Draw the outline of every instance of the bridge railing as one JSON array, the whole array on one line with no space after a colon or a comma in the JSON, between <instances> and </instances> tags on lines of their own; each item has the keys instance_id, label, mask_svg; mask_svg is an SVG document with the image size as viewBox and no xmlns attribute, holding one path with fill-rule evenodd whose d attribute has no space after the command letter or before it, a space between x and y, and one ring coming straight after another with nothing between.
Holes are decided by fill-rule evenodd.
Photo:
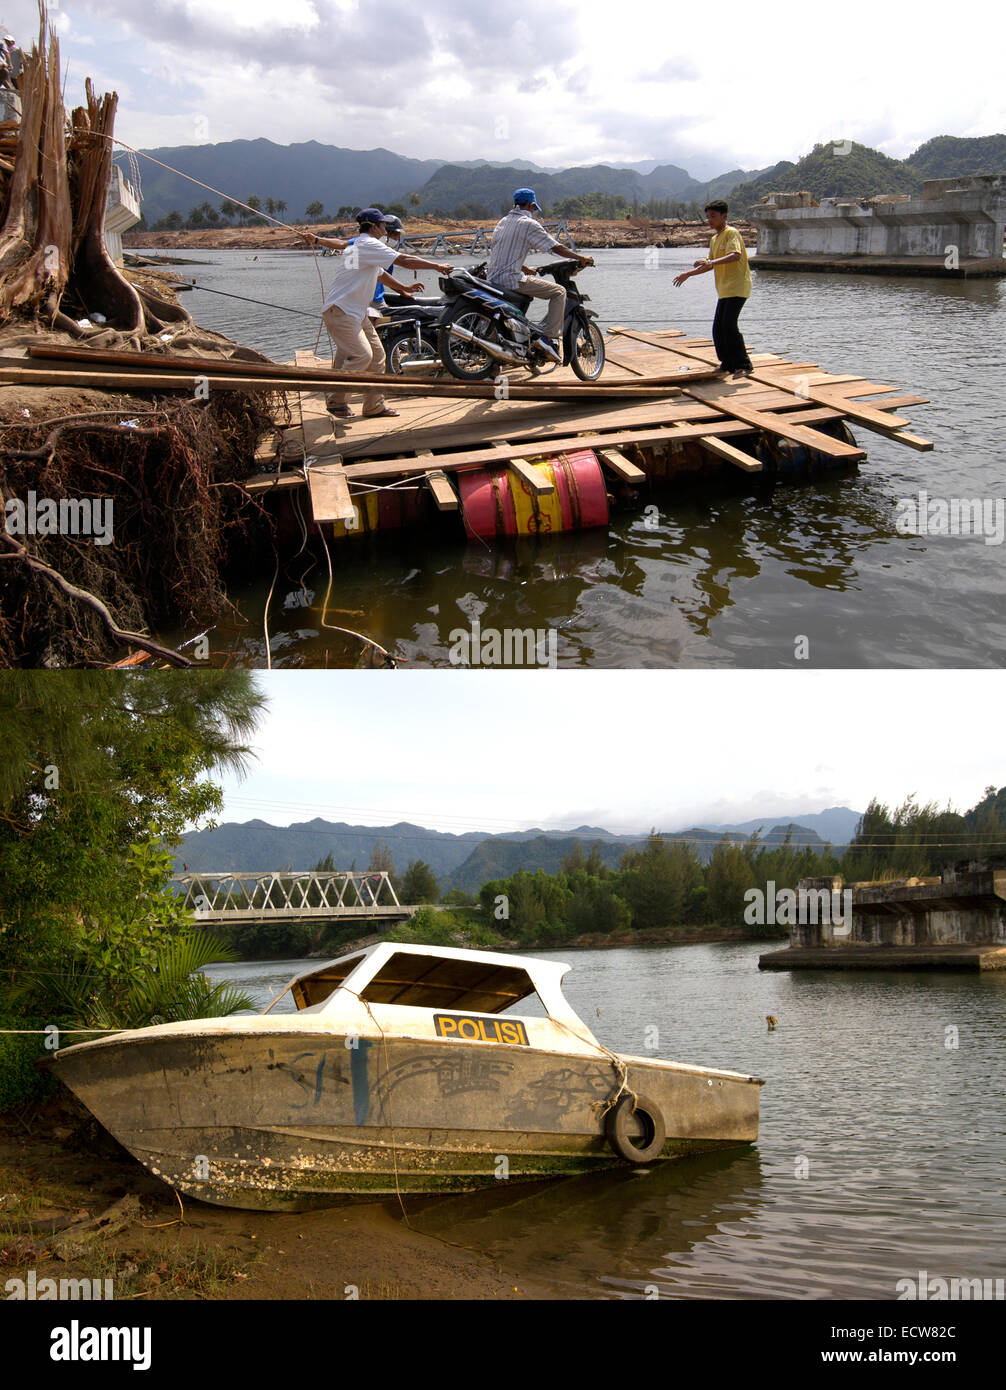
<instances>
[{"instance_id":1,"label":"bridge railing","mask_svg":"<svg viewBox=\"0 0 1006 1390\"><path fill-rule=\"evenodd\" d=\"M405 913L387 872L361 872L277 871L273 872L223 872L185 873L173 876L171 881L182 899L182 905L201 918L223 919L258 914L273 916L316 916L329 918L341 916L364 916L372 911L378 914Z\"/></svg>"},{"instance_id":2,"label":"bridge railing","mask_svg":"<svg viewBox=\"0 0 1006 1390\"><path fill-rule=\"evenodd\" d=\"M485 227L435 233L407 235L402 238L401 249L407 251L421 251L427 254L473 254L479 250L489 252L491 233ZM575 250L575 245L569 232L566 219L541 224L558 239Z\"/></svg>"}]
</instances>

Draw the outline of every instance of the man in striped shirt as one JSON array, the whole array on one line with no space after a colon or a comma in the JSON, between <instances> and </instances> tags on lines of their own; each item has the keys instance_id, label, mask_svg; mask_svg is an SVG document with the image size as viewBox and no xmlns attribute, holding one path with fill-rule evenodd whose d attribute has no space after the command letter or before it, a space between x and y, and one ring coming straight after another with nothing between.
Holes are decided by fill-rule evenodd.
<instances>
[{"instance_id":1,"label":"man in striped shirt","mask_svg":"<svg viewBox=\"0 0 1006 1390\"><path fill-rule=\"evenodd\" d=\"M541 211L532 189L522 188L514 192L514 208L499 221L492 235L486 280L501 288L548 301L548 311L541 332L556 343L561 342L565 312L566 290L553 280L535 276L532 269L522 263L530 251L550 251L562 257L576 260L583 266L594 265L593 260L563 246L548 234L533 214L534 210Z\"/></svg>"}]
</instances>

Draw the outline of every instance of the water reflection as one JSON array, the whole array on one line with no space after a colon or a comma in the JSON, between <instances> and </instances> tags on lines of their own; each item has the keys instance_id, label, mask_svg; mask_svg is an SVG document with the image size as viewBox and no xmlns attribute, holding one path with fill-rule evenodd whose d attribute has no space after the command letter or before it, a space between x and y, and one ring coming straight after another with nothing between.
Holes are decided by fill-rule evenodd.
<instances>
[{"instance_id":1,"label":"water reflection","mask_svg":"<svg viewBox=\"0 0 1006 1390\"><path fill-rule=\"evenodd\" d=\"M868 431L854 431L870 457L860 468L779 485L727 472L702 494L676 485L641 494L635 507L617 508L609 534L543 538L533 551L483 550L437 519L422 531L357 538L333 546L335 613L327 620L360 630L417 665L449 665L449 633L478 615L483 625L558 628L561 666L769 666L792 663L794 634L809 634L814 666L1001 665L1006 643L1006 613L1001 602L1001 549L976 538L904 537L895 532L896 501L925 489L932 495L994 497L1002 495L1000 404L1006 392L1006 369L992 347L1006 335L1006 283L1001 281L768 273L757 276L744 330L753 344L932 397L932 405L910 409L914 429L936 441L936 453L916 453ZM656 274L639 251L600 251L588 291L602 320L707 333L712 303L698 281L674 292L669 273ZM212 252L193 273L208 286L251 295L268 282L268 298L308 312L317 307L320 286L311 256ZM360 645L320 626L328 568L320 551L309 561L313 603L297 611L275 606L270 615L274 664L296 666L353 665ZM204 322L285 360L315 337L309 321L193 293L189 306ZM262 619L274 561L263 555L259 582L233 592L241 617L219 634L217 659L258 666L266 661ZM661 250L658 270L671 273L695 258L689 249ZM641 507L657 505L658 524L647 530Z\"/></svg>"},{"instance_id":2,"label":"water reflection","mask_svg":"<svg viewBox=\"0 0 1006 1390\"><path fill-rule=\"evenodd\" d=\"M417 1214L409 1210L411 1226L481 1250L510 1269L547 1278L572 1293L601 1292L640 1297L653 1285L663 1294L678 1292L667 1270L668 1261L691 1254L722 1230L753 1220L760 1208L761 1165L756 1149L665 1163L645 1170L624 1168L508 1190L504 1187L464 1196L439 1199Z\"/></svg>"}]
</instances>

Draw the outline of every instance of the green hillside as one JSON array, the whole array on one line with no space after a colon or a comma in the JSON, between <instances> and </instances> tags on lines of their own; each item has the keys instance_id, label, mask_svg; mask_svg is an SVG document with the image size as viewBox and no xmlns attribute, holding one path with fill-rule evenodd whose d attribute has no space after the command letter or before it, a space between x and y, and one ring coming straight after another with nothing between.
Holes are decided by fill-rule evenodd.
<instances>
[{"instance_id":1,"label":"green hillside","mask_svg":"<svg viewBox=\"0 0 1006 1390\"><path fill-rule=\"evenodd\" d=\"M920 194L924 177L903 161L895 160L857 142L833 142L814 146L813 150L794 164L784 162L759 179L739 186L730 197L732 212L748 211L762 198L774 192L809 190L816 199L838 196L867 197L885 193Z\"/></svg>"},{"instance_id":2,"label":"green hillside","mask_svg":"<svg viewBox=\"0 0 1006 1390\"><path fill-rule=\"evenodd\" d=\"M934 137L918 148L906 161L923 179L940 179L973 174L1006 172L1006 134L996 134L982 137L968 138L945 136Z\"/></svg>"}]
</instances>

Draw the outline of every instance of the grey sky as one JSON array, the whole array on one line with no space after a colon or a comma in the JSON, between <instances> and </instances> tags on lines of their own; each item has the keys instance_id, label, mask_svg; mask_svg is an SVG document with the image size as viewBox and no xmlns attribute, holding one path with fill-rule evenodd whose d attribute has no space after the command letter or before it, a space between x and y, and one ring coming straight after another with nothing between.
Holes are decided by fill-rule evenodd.
<instances>
[{"instance_id":1,"label":"grey sky","mask_svg":"<svg viewBox=\"0 0 1006 1390\"><path fill-rule=\"evenodd\" d=\"M872 795L897 803L910 794L967 809L989 784L1006 782L999 746L1003 677L998 672L437 672L393 673L296 671L259 675L272 706L258 737L260 756L244 783L226 782L226 820L260 818L278 825L315 818L374 825L406 820L446 831L569 828L588 823L617 831L673 830L704 822L729 823L753 817L815 811L842 804L862 810Z\"/></svg>"},{"instance_id":2,"label":"grey sky","mask_svg":"<svg viewBox=\"0 0 1006 1390\"><path fill-rule=\"evenodd\" d=\"M1006 129L1006 94L1000 72L1001 11L986 0L969 7L965 23L945 7L878 5L870 0L762 11L749 3L683 6L645 0L617 8L602 0L559 0L537 8L507 2L476 6L456 0L386 0L379 5L340 0L175 0L64 0L50 15L60 33L74 99L87 74L121 93L119 136L136 146L175 145L266 136L281 144L312 139L358 149L382 146L413 157L506 160L523 156L546 166L655 158L683 165L697 177L797 158L817 141L853 137L901 158L933 134L981 135ZM0 0L0 16L22 38L36 30L35 0Z\"/></svg>"}]
</instances>

